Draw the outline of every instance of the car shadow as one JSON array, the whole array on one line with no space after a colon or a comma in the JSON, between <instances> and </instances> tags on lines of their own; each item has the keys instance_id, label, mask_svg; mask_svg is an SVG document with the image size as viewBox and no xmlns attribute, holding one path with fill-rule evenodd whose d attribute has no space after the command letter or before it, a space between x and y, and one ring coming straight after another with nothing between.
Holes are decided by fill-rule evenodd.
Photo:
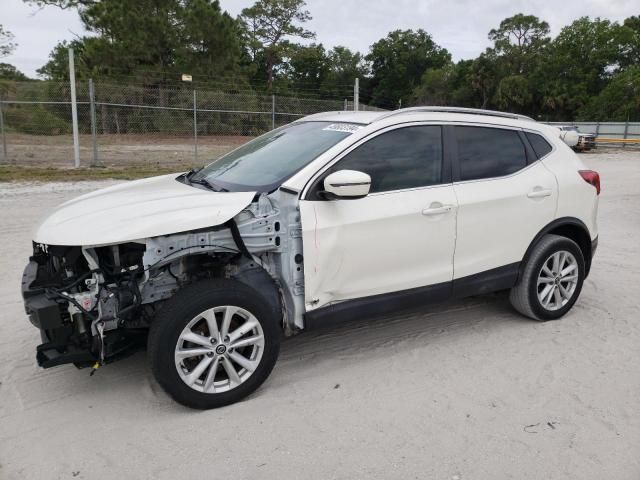
<instances>
[{"instance_id":1,"label":"car shadow","mask_svg":"<svg viewBox=\"0 0 640 480\"><path fill-rule=\"evenodd\" d=\"M289 380L294 377L308 379L317 370L309 367L317 361L333 358L351 362L363 362L370 358L373 350L379 356L421 347L427 344L436 346L449 340L452 335L467 335L482 328L486 336L509 325L532 322L513 311L505 292L498 292L389 316L357 320L342 324L334 324L320 327L284 340L281 346L281 354L273 373L264 386L239 403L267 395L282 396L287 390ZM74 396L75 402L84 395L84 402L95 405L137 401L148 406L176 412L191 410L175 404L155 381L149 369L145 351L141 351L114 363L102 367L91 377L89 369L77 370L72 365L38 372L39 381L29 383L28 390L41 390L28 392L27 398L42 398L46 394L47 402Z\"/></svg>"}]
</instances>

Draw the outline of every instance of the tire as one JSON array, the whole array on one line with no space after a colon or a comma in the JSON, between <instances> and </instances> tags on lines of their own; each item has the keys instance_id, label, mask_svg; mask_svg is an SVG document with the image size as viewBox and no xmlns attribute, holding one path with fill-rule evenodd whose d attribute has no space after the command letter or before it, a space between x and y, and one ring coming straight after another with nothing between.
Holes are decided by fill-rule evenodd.
<instances>
[{"instance_id":1,"label":"tire","mask_svg":"<svg viewBox=\"0 0 640 480\"><path fill-rule=\"evenodd\" d=\"M202 281L186 287L166 302L156 316L150 328L148 339L148 355L152 372L157 381L172 398L185 406L197 409L212 409L235 403L255 391L267 378L275 365L279 352L281 333L279 317L257 291L239 281L224 279ZM223 334L227 313L229 318L226 339ZM238 347L240 341L253 343ZM230 368L236 371L236 376L232 375Z\"/></svg>"},{"instance_id":2,"label":"tire","mask_svg":"<svg viewBox=\"0 0 640 480\"><path fill-rule=\"evenodd\" d=\"M559 319L567 313L575 303L581 291L585 276L585 263L583 253L577 244L570 239L556 235L549 234L542 237L534 247L525 265L517 285L512 288L510 294L510 301L514 308L523 315L535 320L544 321ZM564 265L554 269L554 261L557 257Z\"/></svg>"}]
</instances>

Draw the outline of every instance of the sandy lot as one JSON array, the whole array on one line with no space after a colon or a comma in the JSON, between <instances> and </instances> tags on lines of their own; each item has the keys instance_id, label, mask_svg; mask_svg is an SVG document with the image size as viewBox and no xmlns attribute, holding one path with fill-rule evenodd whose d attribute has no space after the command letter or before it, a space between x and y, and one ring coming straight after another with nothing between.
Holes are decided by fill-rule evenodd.
<instances>
[{"instance_id":1,"label":"sandy lot","mask_svg":"<svg viewBox=\"0 0 640 480\"><path fill-rule=\"evenodd\" d=\"M115 166L120 167L129 166L152 165L175 166L179 169L208 163L253 138L245 136L220 136L210 135L198 137L198 160L194 155L194 139L188 135L173 135L159 134L137 135L133 134L113 135L104 134L97 137L98 164L104 166ZM10 133L7 137L7 149L8 157L5 161L0 150L0 160L13 165L46 167L65 167L73 165L73 140L71 135L60 135L44 136ZM91 166L93 150L91 135L79 135L80 161L82 166Z\"/></svg>"},{"instance_id":2,"label":"sandy lot","mask_svg":"<svg viewBox=\"0 0 640 480\"><path fill-rule=\"evenodd\" d=\"M89 182L72 185L0 185L0 271L0 479L133 478L173 479L177 478L434 479L639 479L640 471L640 153L584 154L585 163L601 172L603 184L600 213L600 244L591 275L575 308L561 322L535 323L513 313L504 294L480 297L433 308L419 314L347 325L335 330L307 333L284 343L279 363L267 383L246 401L219 410L200 412L177 406L160 390L148 372L144 352L102 369L94 377L69 365L41 371L34 363L38 334L25 318L19 293L19 279L30 248L30 230L39 217L54 205L87 190L105 185Z\"/></svg>"}]
</instances>

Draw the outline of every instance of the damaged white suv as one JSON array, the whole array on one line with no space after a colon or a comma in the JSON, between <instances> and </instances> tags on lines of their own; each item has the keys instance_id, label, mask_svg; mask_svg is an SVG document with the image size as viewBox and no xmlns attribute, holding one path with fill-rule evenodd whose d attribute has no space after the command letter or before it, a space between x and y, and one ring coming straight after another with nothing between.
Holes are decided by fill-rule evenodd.
<instances>
[{"instance_id":1,"label":"damaged white suv","mask_svg":"<svg viewBox=\"0 0 640 480\"><path fill-rule=\"evenodd\" d=\"M81 196L58 207L34 232L33 255L23 275L22 289L29 320L40 329L43 343L37 347L37 362L44 368L67 363L97 369L146 343L152 371L165 390L179 402L194 408L212 408L235 402L258 388L271 372L278 355L281 338L318 325L393 312L451 298L511 288L511 304L522 314L539 321L562 317L576 302L597 244L598 173L588 170L560 137L559 130L518 115L467 109L420 107L389 112L332 112L309 116L257 138L202 169L126 183Z\"/></svg>"}]
</instances>

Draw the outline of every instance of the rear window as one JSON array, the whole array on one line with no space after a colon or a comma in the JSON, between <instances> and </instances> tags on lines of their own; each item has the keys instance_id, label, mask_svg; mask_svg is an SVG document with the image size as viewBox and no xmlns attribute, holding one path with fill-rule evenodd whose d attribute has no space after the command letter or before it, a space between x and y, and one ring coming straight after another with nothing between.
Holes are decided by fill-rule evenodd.
<instances>
[{"instance_id":1,"label":"rear window","mask_svg":"<svg viewBox=\"0 0 640 480\"><path fill-rule=\"evenodd\" d=\"M536 154L537 158L542 158L552 151L552 146L540 135L528 132L525 132L526 136L530 143L533 149Z\"/></svg>"},{"instance_id":2,"label":"rear window","mask_svg":"<svg viewBox=\"0 0 640 480\"><path fill-rule=\"evenodd\" d=\"M517 131L496 128L480 127L455 127L458 150L458 157L460 169L460 177L461 181L498 177L511 174L527 166L527 160L525 147Z\"/></svg>"}]
</instances>

